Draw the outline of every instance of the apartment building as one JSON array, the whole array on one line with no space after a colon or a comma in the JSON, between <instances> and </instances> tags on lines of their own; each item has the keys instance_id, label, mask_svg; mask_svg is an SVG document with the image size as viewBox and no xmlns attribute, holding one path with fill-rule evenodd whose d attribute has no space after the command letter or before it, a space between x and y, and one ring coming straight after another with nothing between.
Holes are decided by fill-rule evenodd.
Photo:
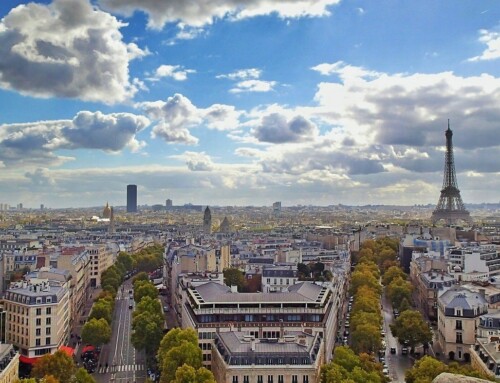
<instances>
[{"instance_id":1,"label":"apartment building","mask_svg":"<svg viewBox=\"0 0 500 383\"><path fill-rule=\"evenodd\" d=\"M95 244L86 244L84 245L90 259L90 287L101 287L101 275L103 271L104 271L114 264L117 254L113 247L109 246L105 243L99 243Z\"/></svg>"},{"instance_id":2,"label":"apartment building","mask_svg":"<svg viewBox=\"0 0 500 383\"><path fill-rule=\"evenodd\" d=\"M222 332L215 335L214 344L212 351L212 371L217 382L248 383L313 383L320 382L320 369L324 361L323 354L324 342L319 333L313 335L302 332L289 332L280 334L280 338L265 338L259 339L241 332Z\"/></svg>"},{"instance_id":3,"label":"apartment building","mask_svg":"<svg viewBox=\"0 0 500 383\"><path fill-rule=\"evenodd\" d=\"M490 312L480 317L479 324L477 331L477 336L475 344L470 348L471 364L474 368L494 378L500 378L500 313L498 310L494 312Z\"/></svg>"},{"instance_id":4,"label":"apartment building","mask_svg":"<svg viewBox=\"0 0 500 383\"><path fill-rule=\"evenodd\" d=\"M324 344L322 357L326 362L332 358L337 324L337 298L334 294L329 283L317 284L310 282L301 282L289 287L287 292L263 293L238 293L235 289L213 282L209 282L199 286L188 288L185 292L186 298L181 306L182 312L182 327L196 329L203 354L203 363L206 367L211 365L211 352L213 341L218 333L240 331L257 339L280 338L280 334L291 332L306 332L314 336L318 333L323 339Z\"/></svg>"},{"instance_id":5,"label":"apartment building","mask_svg":"<svg viewBox=\"0 0 500 383\"><path fill-rule=\"evenodd\" d=\"M4 296L4 307L6 314L6 342L11 343L19 349L21 356L21 361L31 363L30 358L38 357L48 353L53 353L68 340L70 327L70 315L69 284L65 282L36 278L31 278L22 282L16 282L7 290Z\"/></svg>"},{"instance_id":6,"label":"apartment building","mask_svg":"<svg viewBox=\"0 0 500 383\"><path fill-rule=\"evenodd\" d=\"M16 383L19 379L19 353L16 352L11 344L0 344L0 383Z\"/></svg>"},{"instance_id":7,"label":"apartment building","mask_svg":"<svg viewBox=\"0 0 500 383\"><path fill-rule=\"evenodd\" d=\"M445 355L451 360L462 360L469 361L470 357L470 347L475 344L476 336L476 329L479 324L480 317L488 312L488 304L483 295L471 291L462 287L453 287L441 295L438 299L438 341Z\"/></svg>"},{"instance_id":8,"label":"apartment building","mask_svg":"<svg viewBox=\"0 0 500 383\"><path fill-rule=\"evenodd\" d=\"M293 285L298 282L297 267L294 265L284 265L282 266L274 265L272 266L264 266L262 273L262 291L267 293L272 292L282 292L287 291L289 286Z\"/></svg>"},{"instance_id":9,"label":"apartment building","mask_svg":"<svg viewBox=\"0 0 500 383\"><path fill-rule=\"evenodd\" d=\"M60 252L54 253L54 261L51 261L51 265L59 269L68 270L71 276L70 287L71 314L72 321L77 320L82 315L85 305L91 294L90 284L91 264L91 260L87 249L83 246L76 246L72 247L61 247Z\"/></svg>"}]
</instances>

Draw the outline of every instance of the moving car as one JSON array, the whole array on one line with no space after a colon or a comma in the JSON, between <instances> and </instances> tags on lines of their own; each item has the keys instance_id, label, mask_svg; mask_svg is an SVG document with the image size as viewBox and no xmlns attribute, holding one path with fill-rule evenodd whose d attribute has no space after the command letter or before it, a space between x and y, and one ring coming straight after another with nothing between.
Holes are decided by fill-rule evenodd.
<instances>
[{"instance_id":1,"label":"moving car","mask_svg":"<svg viewBox=\"0 0 500 383\"><path fill-rule=\"evenodd\" d=\"M392 354L396 354L396 348L395 347L391 347L390 349L390 353Z\"/></svg>"}]
</instances>

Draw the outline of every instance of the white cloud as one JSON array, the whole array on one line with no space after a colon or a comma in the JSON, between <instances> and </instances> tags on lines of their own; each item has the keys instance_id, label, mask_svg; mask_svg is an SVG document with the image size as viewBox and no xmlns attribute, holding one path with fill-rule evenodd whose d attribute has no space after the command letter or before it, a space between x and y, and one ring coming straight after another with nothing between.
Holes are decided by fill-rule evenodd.
<instances>
[{"instance_id":1,"label":"white cloud","mask_svg":"<svg viewBox=\"0 0 500 383\"><path fill-rule=\"evenodd\" d=\"M88 101L98 101L111 104L132 98L137 91L137 87L129 81L128 61L147 55L148 50L141 50L135 43L127 44L123 42L120 30L124 25L114 17L93 7L88 0L55 0L49 5L30 3L13 8L0 22L0 87L12 89L31 96L50 97L77 98Z\"/></svg>"},{"instance_id":2,"label":"white cloud","mask_svg":"<svg viewBox=\"0 0 500 383\"><path fill-rule=\"evenodd\" d=\"M152 132L152 138L161 137L167 142L176 143L183 143L189 145L197 145L198 139L191 134L190 129L201 127L206 127L210 129L223 130L228 130L237 129L239 122L239 116L242 114L232 106L220 104L216 104L212 105L207 108L198 108L186 97L180 94L176 94L165 101L144 102L136 105L143 110L150 118L158 121Z\"/></svg>"},{"instance_id":3,"label":"white cloud","mask_svg":"<svg viewBox=\"0 0 500 383\"><path fill-rule=\"evenodd\" d=\"M241 69L231 73L227 74L225 74L217 75L216 78L226 78L232 80L237 80L256 79L260 78L260 76L262 72L260 69L254 68L250 68L246 69Z\"/></svg>"},{"instance_id":4,"label":"white cloud","mask_svg":"<svg viewBox=\"0 0 500 383\"><path fill-rule=\"evenodd\" d=\"M313 123L302 116L295 116L288 120L284 115L277 113L273 113L263 117L258 125L253 129L252 134L261 142L277 143L300 142L313 139L318 134L318 130L314 123Z\"/></svg>"},{"instance_id":5,"label":"white cloud","mask_svg":"<svg viewBox=\"0 0 500 383\"><path fill-rule=\"evenodd\" d=\"M70 160L70 158L56 155L55 151L62 149L71 150L80 148L101 150L107 152L117 152L126 147L137 150L145 144L136 140L136 134L148 126L150 121L145 117L128 113L116 113L106 115L100 112L81 111L71 120L64 120L44 121L20 124L10 124L0 125L0 160L9 165L44 164L51 165Z\"/></svg>"},{"instance_id":6,"label":"white cloud","mask_svg":"<svg viewBox=\"0 0 500 383\"><path fill-rule=\"evenodd\" d=\"M162 65L157 68L155 74L155 78L170 77L177 81L185 81L189 75L197 72L192 69L185 69L179 65Z\"/></svg>"},{"instance_id":7,"label":"white cloud","mask_svg":"<svg viewBox=\"0 0 500 383\"><path fill-rule=\"evenodd\" d=\"M183 25L200 27L211 24L217 19L228 17L234 20L274 14L281 18L320 17L330 15L329 7L338 4L341 0L283 0L279 1L271 0L197 0L195 7L192 2L173 0L99 0L100 5L104 8L130 17L136 10L148 14L148 27L160 30L165 24L181 22Z\"/></svg>"},{"instance_id":8,"label":"white cloud","mask_svg":"<svg viewBox=\"0 0 500 383\"><path fill-rule=\"evenodd\" d=\"M214 169L214 164L210 156L203 152L195 152L187 151L182 154L170 156L170 158L180 160L185 162L189 170L194 171L210 171Z\"/></svg>"},{"instance_id":9,"label":"white cloud","mask_svg":"<svg viewBox=\"0 0 500 383\"><path fill-rule=\"evenodd\" d=\"M481 53L483 54L471 58L467 60L473 62L475 61L495 60L500 58L500 32L494 31L483 30L478 31L480 32L479 42L486 45L486 49Z\"/></svg>"},{"instance_id":10,"label":"white cloud","mask_svg":"<svg viewBox=\"0 0 500 383\"><path fill-rule=\"evenodd\" d=\"M276 81L268 81L252 79L253 80L246 80L236 83L234 88L233 88L228 91L232 93L253 92L267 92L272 91L277 83Z\"/></svg>"}]
</instances>

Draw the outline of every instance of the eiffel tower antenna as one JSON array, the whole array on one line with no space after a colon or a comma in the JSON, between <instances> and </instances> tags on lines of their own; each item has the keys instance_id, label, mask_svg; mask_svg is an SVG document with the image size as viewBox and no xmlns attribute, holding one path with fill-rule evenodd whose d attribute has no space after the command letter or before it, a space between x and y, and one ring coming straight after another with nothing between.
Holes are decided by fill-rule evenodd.
<instances>
[{"instance_id":1,"label":"eiffel tower antenna","mask_svg":"<svg viewBox=\"0 0 500 383\"><path fill-rule=\"evenodd\" d=\"M446 148L443 184L440 196L439 201L431 217L432 222L435 223L441 220L445 220L449 225L454 224L461 220L472 224L472 220L469 213L466 209L460 195L460 191L457 184L454 161L452 138L453 134L452 130L450 128L450 122L448 118L448 128L445 133L446 141Z\"/></svg>"}]
</instances>

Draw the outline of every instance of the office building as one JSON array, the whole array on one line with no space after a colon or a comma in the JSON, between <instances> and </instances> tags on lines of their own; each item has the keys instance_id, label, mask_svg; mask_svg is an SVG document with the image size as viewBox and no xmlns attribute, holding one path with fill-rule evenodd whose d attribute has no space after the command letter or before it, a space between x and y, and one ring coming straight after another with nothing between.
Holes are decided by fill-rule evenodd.
<instances>
[{"instance_id":1,"label":"office building","mask_svg":"<svg viewBox=\"0 0 500 383\"><path fill-rule=\"evenodd\" d=\"M129 213L133 213L137 212L137 185L127 185L127 212Z\"/></svg>"},{"instance_id":2,"label":"office building","mask_svg":"<svg viewBox=\"0 0 500 383\"><path fill-rule=\"evenodd\" d=\"M19 381L19 353L16 352L11 344L0 344L0 383L13 383Z\"/></svg>"},{"instance_id":3,"label":"office building","mask_svg":"<svg viewBox=\"0 0 500 383\"><path fill-rule=\"evenodd\" d=\"M166 201L166 205L165 205L167 210L172 208L173 206L173 201L171 199L167 199Z\"/></svg>"}]
</instances>

